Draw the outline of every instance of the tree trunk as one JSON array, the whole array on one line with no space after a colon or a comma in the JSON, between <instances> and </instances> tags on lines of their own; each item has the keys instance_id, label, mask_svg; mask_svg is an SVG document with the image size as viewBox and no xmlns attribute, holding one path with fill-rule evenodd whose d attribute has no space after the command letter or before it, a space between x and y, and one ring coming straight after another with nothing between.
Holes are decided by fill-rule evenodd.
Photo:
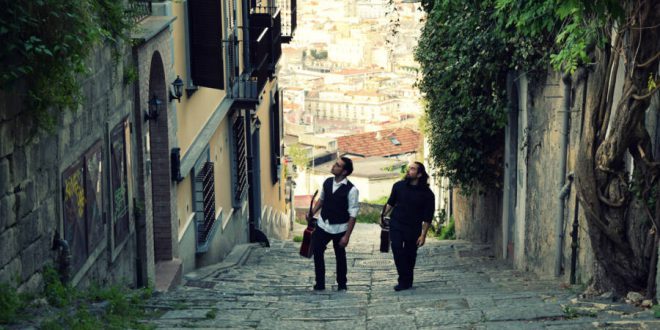
<instances>
[{"instance_id":1,"label":"tree trunk","mask_svg":"<svg viewBox=\"0 0 660 330\"><path fill-rule=\"evenodd\" d=\"M660 20L660 2L647 0L635 4L626 9L629 20L624 22L612 49L596 50L596 68L588 78L588 99L584 114L587 120L579 146L580 159L576 163L576 184L581 205L586 213L591 242L600 271L595 274L594 288L598 290L613 290L621 296L631 290L642 291L646 288L650 266L651 248L654 237L648 234L655 220L648 211L648 196L656 179L657 167L653 160L649 135L644 126L644 113L650 103L648 84L649 76L659 68L657 55L660 50L659 26ZM624 66L623 90L620 102L614 107L612 100L620 57ZM634 160L634 180L630 182L625 160L627 150Z\"/></svg>"}]
</instances>

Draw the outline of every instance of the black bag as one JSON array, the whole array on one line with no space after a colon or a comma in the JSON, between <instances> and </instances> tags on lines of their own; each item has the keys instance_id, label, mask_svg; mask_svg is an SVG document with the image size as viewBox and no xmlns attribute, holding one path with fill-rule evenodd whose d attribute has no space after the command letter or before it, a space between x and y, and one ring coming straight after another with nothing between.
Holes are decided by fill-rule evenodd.
<instances>
[{"instance_id":1,"label":"black bag","mask_svg":"<svg viewBox=\"0 0 660 330\"><path fill-rule=\"evenodd\" d=\"M390 218L388 217L383 217L382 220L381 228L380 241L380 252L386 253L389 252L390 241L389 238L389 226Z\"/></svg>"}]
</instances>

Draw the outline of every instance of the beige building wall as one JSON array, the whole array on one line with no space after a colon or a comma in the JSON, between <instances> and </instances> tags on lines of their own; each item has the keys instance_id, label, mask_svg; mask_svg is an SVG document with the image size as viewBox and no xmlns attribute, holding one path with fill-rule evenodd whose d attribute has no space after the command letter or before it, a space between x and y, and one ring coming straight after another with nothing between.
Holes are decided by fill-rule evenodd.
<instances>
[{"instance_id":1,"label":"beige building wall","mask_svg":"<svg viewBox=\"0 0 660 330\"><path fill-rule=\"evenodd\" d=\"M270 92L277 92L272 89L277 85L271 81L266 87L262 102L257 110L257 114L261 121L260 138L260 155L261 189L262 209L268 206L281 212L285 212L285 203L283 178L281 178L281 169L280 172L280 180L273 185L271 169L271 156L275 151L271 149L270 131L271 111L271 101Z\"/></svg>"},{"instance_id":2,"label":"beige building wall","mask_svg":"<svg viewBox=\"0 0 660 330\"><path fill-rule=\"evenodd\" d=\"M190 96L184 91L180 102L174 101L176 107L177 123L177 133L178 145L181 149L181 155L185 154L210 117L217 108L226 95L226 91L207 88L201 86ZM179 17L173 24L174 58L174 72L181 77L184 82L184 87L189 86L189 78L187 75L187 67L186 44L185 7L188 2L178 2L176 1L172 3L173 15Z\"/></svg>"},{"instance_id":3,"label":"beige building wall","mask_svg":"<svg viewBox=\"0 0 660 330\"><path fill-rule=\"evenodd\" d=\"M223 219L227 219L231 212L232 207L231 192L232 186L231 175L231 158L228 117L224 117L218 129L210 141L210 159L214 164L215 188L216 218L218 213L222 209L223 215Z\"/></svg>"}]
</instances>

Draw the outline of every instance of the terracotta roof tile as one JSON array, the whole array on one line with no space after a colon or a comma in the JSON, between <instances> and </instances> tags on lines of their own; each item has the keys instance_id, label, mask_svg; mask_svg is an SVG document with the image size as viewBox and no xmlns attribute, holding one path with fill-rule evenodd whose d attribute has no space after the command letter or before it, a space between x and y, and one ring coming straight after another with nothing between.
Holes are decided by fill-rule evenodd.
<instances>
[{"instance_id":1,"label":"terracotta roof tile","mask_svg":"<svg viewBox=\"0 0 660 330\"><path fill-rule=\"evenodd\" d=\"M339 152L343 154L347 153L359 155L364 157L379 156L391 156L416 152L419 148L421 143L421 134L409 128L398 128L394 129L388 129L375 132L371 132L351 135L337 138Z\"/></svg>"}]
</instances>

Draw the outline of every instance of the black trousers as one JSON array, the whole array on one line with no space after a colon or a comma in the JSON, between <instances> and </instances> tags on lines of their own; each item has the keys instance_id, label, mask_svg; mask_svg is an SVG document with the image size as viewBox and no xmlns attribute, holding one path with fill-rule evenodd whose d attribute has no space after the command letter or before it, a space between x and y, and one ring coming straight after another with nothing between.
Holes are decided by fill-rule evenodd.
<instances>
[{"instance_id":1,"label":"black trousers","mask_svg":"<svg viewBox=\"0 0 660 330\"><path fill-rule=\"evenodd\" d=\"M412 286L417 253L418 248L416 242L419 235L408 233L398 230L393 230L391 229L389 234L391 243L392 251L398 275L398 281L399 285L406 287Z\"/></svg>"},{"instance_id":2,"label":"black trousers","mask_svg":"<svg viewBox=\"0 0 660 330\"><path fill-rule=\"evenodd\" d=\"M347 267L346 252L345 248L339 246L340 239L344 236L345 232L337 234L332 234L328 233L319 227L317 227L312 235L312 246L314 259L316 286L325 286L325 270L324 253L328 243L331 241L333 242L333 247L336 259L336 281L339 286L345 286L347 283Z\"/></svg>"}]
</instances>

